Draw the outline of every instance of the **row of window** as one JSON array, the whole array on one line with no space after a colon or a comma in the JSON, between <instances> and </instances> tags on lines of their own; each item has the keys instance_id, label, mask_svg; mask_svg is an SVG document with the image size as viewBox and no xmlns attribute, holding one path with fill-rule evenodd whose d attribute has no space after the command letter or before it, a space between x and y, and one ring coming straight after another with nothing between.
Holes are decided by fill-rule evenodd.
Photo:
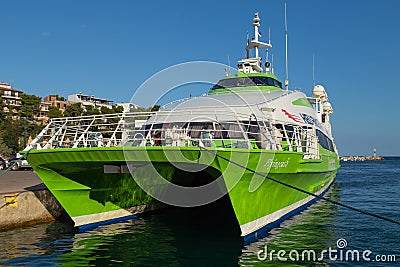
<instances>
[{"instance_id":1,"label":"row of window","mask_svg":"<svg viewBox=\"0 0 400 267\"><path fill-rule=\"evenodd\" d=\"M8 99L4 99L3 102L4 103L8 105L22 105L22 102L19 100Z\"/></svg>"},{"instance_id":2,"label":"row of window","mask_svg":"<svg viewBox=\"0 0 400 267\"><path fill-rule=\"evenodd\" d=\"M8 96L19 97L19 93L17 92L7 91L3 91L3 95L6 96Z\"/></svg>"},{"instance_id":3,"label":"row of window","mask_svg":"<svg viewBox=\"0 0 400 267\"><path fill-rule=\"evenodd\" d=\"M282 83L279 81L273 78L269 77L241 77L237 78L232 78L220 80L217 84L212 87L211 90L214 90L224 88L233 88L237 87L254 86L272 86L283 89L282 88Z\"/></svg>"}]
</instances>

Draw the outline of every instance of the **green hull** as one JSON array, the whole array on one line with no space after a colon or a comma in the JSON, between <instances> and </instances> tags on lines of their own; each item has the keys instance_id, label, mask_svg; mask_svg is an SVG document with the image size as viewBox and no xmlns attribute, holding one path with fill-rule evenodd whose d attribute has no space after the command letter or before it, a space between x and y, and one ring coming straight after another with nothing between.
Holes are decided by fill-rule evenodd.
<instances>
[{"instance_id":1,"label":"green hull","mask_svg":"<svg viewBox=\"0 0 400 267\"><path fill-rule=\"evenodd\" d=\"M230 200L243 236L247 235L279 219L312 200L308 195L263 178L226 161L223 157L242 164L246 167L268 175L271 177L313 193L320 194L331 184L339 167L339 162L336 154L320 147L321 160L303 160L303 153L250 149L214 149L210 153L195 147L114 147L110 148L91 148L32 150L28 156L28 161L45 184L58 200L75 223L75 226L80 227L141 213L159 208L163 205L143 190L126 170L126 161L134 170L133 175L150 180L154 179L149 169L154 167L165 180L182 186L193 187L205 185L221 177L223 182L216 187L222 194L228 190ZM188 166L204 166L203 170L196 173L185 172L176 167L176 163ZM161 194L168 195L168 189L164 189ZM214 157L214 152L222 157Z\"/></svg>"}]
</instances>

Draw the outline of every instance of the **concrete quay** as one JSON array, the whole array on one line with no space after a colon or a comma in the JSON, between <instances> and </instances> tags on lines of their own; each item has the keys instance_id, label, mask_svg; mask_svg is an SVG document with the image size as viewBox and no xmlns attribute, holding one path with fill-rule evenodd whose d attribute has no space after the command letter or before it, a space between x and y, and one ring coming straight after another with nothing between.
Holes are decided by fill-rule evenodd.
<instances>
[{"instance_id":1,"label":"concrete quay","mask_svg":"<svg viewBox=\"0 0 400 267\"><path fill-rule=\"evenodd\" d=\"M54 221L55 219L64 218L67 216L63 208L41 181L37 175L32 171L10 171L0 177L0 231L4 231L12 228L40 223Z\"/></svg>"}]
</instances>

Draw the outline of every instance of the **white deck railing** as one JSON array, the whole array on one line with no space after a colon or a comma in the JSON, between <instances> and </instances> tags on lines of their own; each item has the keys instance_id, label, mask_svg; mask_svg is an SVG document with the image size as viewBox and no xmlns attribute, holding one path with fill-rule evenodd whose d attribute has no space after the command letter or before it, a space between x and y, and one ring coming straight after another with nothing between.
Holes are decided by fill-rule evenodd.
<instances>
[{"instance_id":1,"label":"white deck railing","mask_svg":"<svg viewBox=\"0 0 400 267\"><path fill-rule=\"evenodd\" d=\"M315 127L311 125L294 125L266 118L258 118L254 115L242 114L222 114L233 119L222 121L216 119L184 121L172 121L170 119L193 114L193 111L180 110L172 112L161 111L157 112L142 112L60 118L52 119L42 131L29 145L26 149L46 149L92 147L150 146L175 146L184 147L198 146L224 148L238 148L276 150L304 153L304 158L311 159L318 158L318 144ZM198 116L203 111L194 111Z\"/></svg>"}]
</instances>

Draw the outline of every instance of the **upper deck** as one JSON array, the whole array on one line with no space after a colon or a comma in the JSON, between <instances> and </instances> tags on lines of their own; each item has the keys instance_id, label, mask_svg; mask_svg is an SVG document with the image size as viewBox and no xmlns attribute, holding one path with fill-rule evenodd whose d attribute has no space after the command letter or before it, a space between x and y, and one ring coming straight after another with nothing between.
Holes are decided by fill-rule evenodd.
<instances>
[{"instance_id":1,"label":"upper deck","mask_svg":"<svg viewBox=\"0 0 400 267\"><path fill-rule=\"evenodd\" d=\"M335 151L333 142L313 125L298 125L268 118L258 118L254 116L230 111L226 111L225 116L231 118L227 120L207 120L175 121L162 122L161 118L168 118L171 113L166 111L161 111L154 113L127 113L64 118L52 119L49 124L32 142L25 150L34 150L66 148L131 147L207 147L221 149L269 150L284 151L302 153L305 159L319 159L319 145L328 150ZM179 110L172 113L186 114L189 110Z\"/></svg>"}]
</instances>

